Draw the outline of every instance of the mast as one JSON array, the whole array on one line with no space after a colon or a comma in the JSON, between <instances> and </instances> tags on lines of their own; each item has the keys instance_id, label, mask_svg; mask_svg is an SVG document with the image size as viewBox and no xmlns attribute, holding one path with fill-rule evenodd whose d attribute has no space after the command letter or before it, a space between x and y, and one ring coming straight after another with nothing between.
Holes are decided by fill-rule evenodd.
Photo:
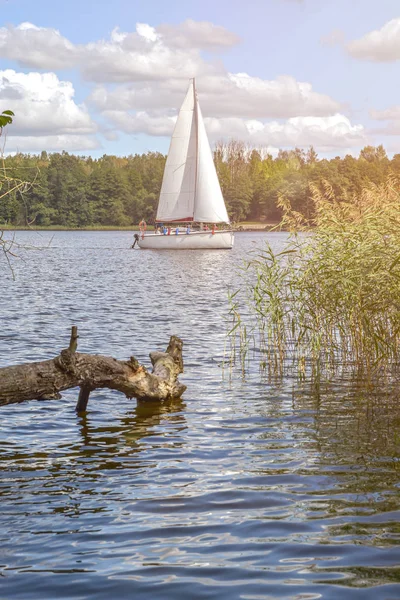
<instances>
[{"instance_id":1,"label":"mast","mask_svg":"<svg viewBox=\"0 0 400 600\"><path fill-rule=\"evenodd\" d=\"M193 78L193 84L194 106L195 132L195 144L196 148L195 165L195 181L194 196L194 200L193 211L195 212L196 199L197 191L198 169L199 144L198 125L198 117L197 96L196 89L195 78Z\"/></svg>"}]
</instances>

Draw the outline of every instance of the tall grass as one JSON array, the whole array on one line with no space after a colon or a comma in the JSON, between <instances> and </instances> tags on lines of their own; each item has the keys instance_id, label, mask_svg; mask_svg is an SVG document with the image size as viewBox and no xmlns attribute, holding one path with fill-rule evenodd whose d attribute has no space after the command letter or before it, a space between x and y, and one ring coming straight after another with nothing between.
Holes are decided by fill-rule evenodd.
<instances>
[{"instance_id":1,"label":"tall grass","mask_svg":"<svg viewBox=\"0 0 400 600\"><path fill-rule=\"evenodd\" d=\"M231 358L235 361L239 356L243 372L245 373L250 344L255 351L260 367L282 375L287 367L296 368L301 378L337 372L338 369L350 368L369 376L377 372L393 370L400 362L400 183L391 177L384 186L369 186L358 196L339 201L327 183L323 193L315 187L311 189L313 216L308 222L301 214L295 212L284 198L279 199L284 214L283 224L293 232L283 252L275 254L269 245L252 255L244 266L245 282L243 289L230 296L230 313L232 321L230 326Z\"/></svg>"}]
</instances>

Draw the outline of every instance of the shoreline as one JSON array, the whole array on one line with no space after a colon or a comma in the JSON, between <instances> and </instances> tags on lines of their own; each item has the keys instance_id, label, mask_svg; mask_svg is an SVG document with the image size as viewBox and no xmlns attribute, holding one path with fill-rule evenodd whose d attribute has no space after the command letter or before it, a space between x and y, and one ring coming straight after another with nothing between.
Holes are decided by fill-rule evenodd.
<instances>
[{"instance_id":1,"label":"shoreline","mask_svg":"<svg viewBox=\"0 0 400 600\"><path fill-rule=\"evenodd\" d=\"M0 231L128 231L135 232L139 231L139 225L123 226L100 226L78 227L56 226L58 225L48 226L20 226L0 225ZM278 223L247 223L243 222L236 225L234 229L235 232L259 232L266 231L266 232L274 230L279 231L283 231L282 229L278 229ZM148 226L146 231L154 231L154 226Z\"/></svg>"}]
</instances>

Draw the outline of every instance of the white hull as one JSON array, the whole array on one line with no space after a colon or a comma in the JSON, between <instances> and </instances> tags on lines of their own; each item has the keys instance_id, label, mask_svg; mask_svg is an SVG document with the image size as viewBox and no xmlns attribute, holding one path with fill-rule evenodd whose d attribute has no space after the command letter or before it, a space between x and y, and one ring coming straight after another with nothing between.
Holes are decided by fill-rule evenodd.
<instances>
[{"instance_id":1,"label":"white hull","mask_svg":"<svg viewBox=\"0 0 400 600\"><path fill-rule=\"evenodd\" d=\"M210 249L232 249L234 241L234 235L233 231L227 230L217 231L214 234L210 231L192 232L189 234L183 233L175 234L171 231L171 235L155 234L148 234L143 237L140 235L138 242L139 247L143 249L168 250Z\"/></svg>"}]
</instances>

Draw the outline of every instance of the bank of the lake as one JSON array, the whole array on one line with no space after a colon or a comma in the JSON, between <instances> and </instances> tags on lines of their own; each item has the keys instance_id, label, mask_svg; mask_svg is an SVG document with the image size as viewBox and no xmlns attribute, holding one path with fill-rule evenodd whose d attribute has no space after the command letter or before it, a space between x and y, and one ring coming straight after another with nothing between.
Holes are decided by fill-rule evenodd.
<instances>
[{"instance_id":1,"label":"bank of the lake","mask_svg":"<svg viewBox=\"0 0 400 600\"><path fill-rule=\"evenodd\" d=\"M45 226L28 225L24 226L14 226L7 224L0 224L0 230L11 231L138 231L139 225L133 225L121 227L115 226L100 226L75 227L58 226L54 225L45 227ZM240 231L270 231L278 228L280 223L276 222L272 223L262 222L250 222L245 221L234 224L234 228ZM147 228L148 231L153 231L155 226L148 223Z\"/></svg>"},{"instance_id":2,"label":"bank of the lake","mask_svg":"<svg viewBox=\"0 0 400 600\"><path fill-rule=\"evenodd\" d=\"M9 231L78 231L76 232L83 231L137 231L140 227L137 225L132 225L123 227L113 226L98 226L76 227L77 228L72 227L52 225L53 226L35 226L31 225L21 226L14 226L6 224L4 225L0 224L0 230ZM146 227L149 230L153 230L155 226L150 225Z\"/></svg>"}]
</instances>

